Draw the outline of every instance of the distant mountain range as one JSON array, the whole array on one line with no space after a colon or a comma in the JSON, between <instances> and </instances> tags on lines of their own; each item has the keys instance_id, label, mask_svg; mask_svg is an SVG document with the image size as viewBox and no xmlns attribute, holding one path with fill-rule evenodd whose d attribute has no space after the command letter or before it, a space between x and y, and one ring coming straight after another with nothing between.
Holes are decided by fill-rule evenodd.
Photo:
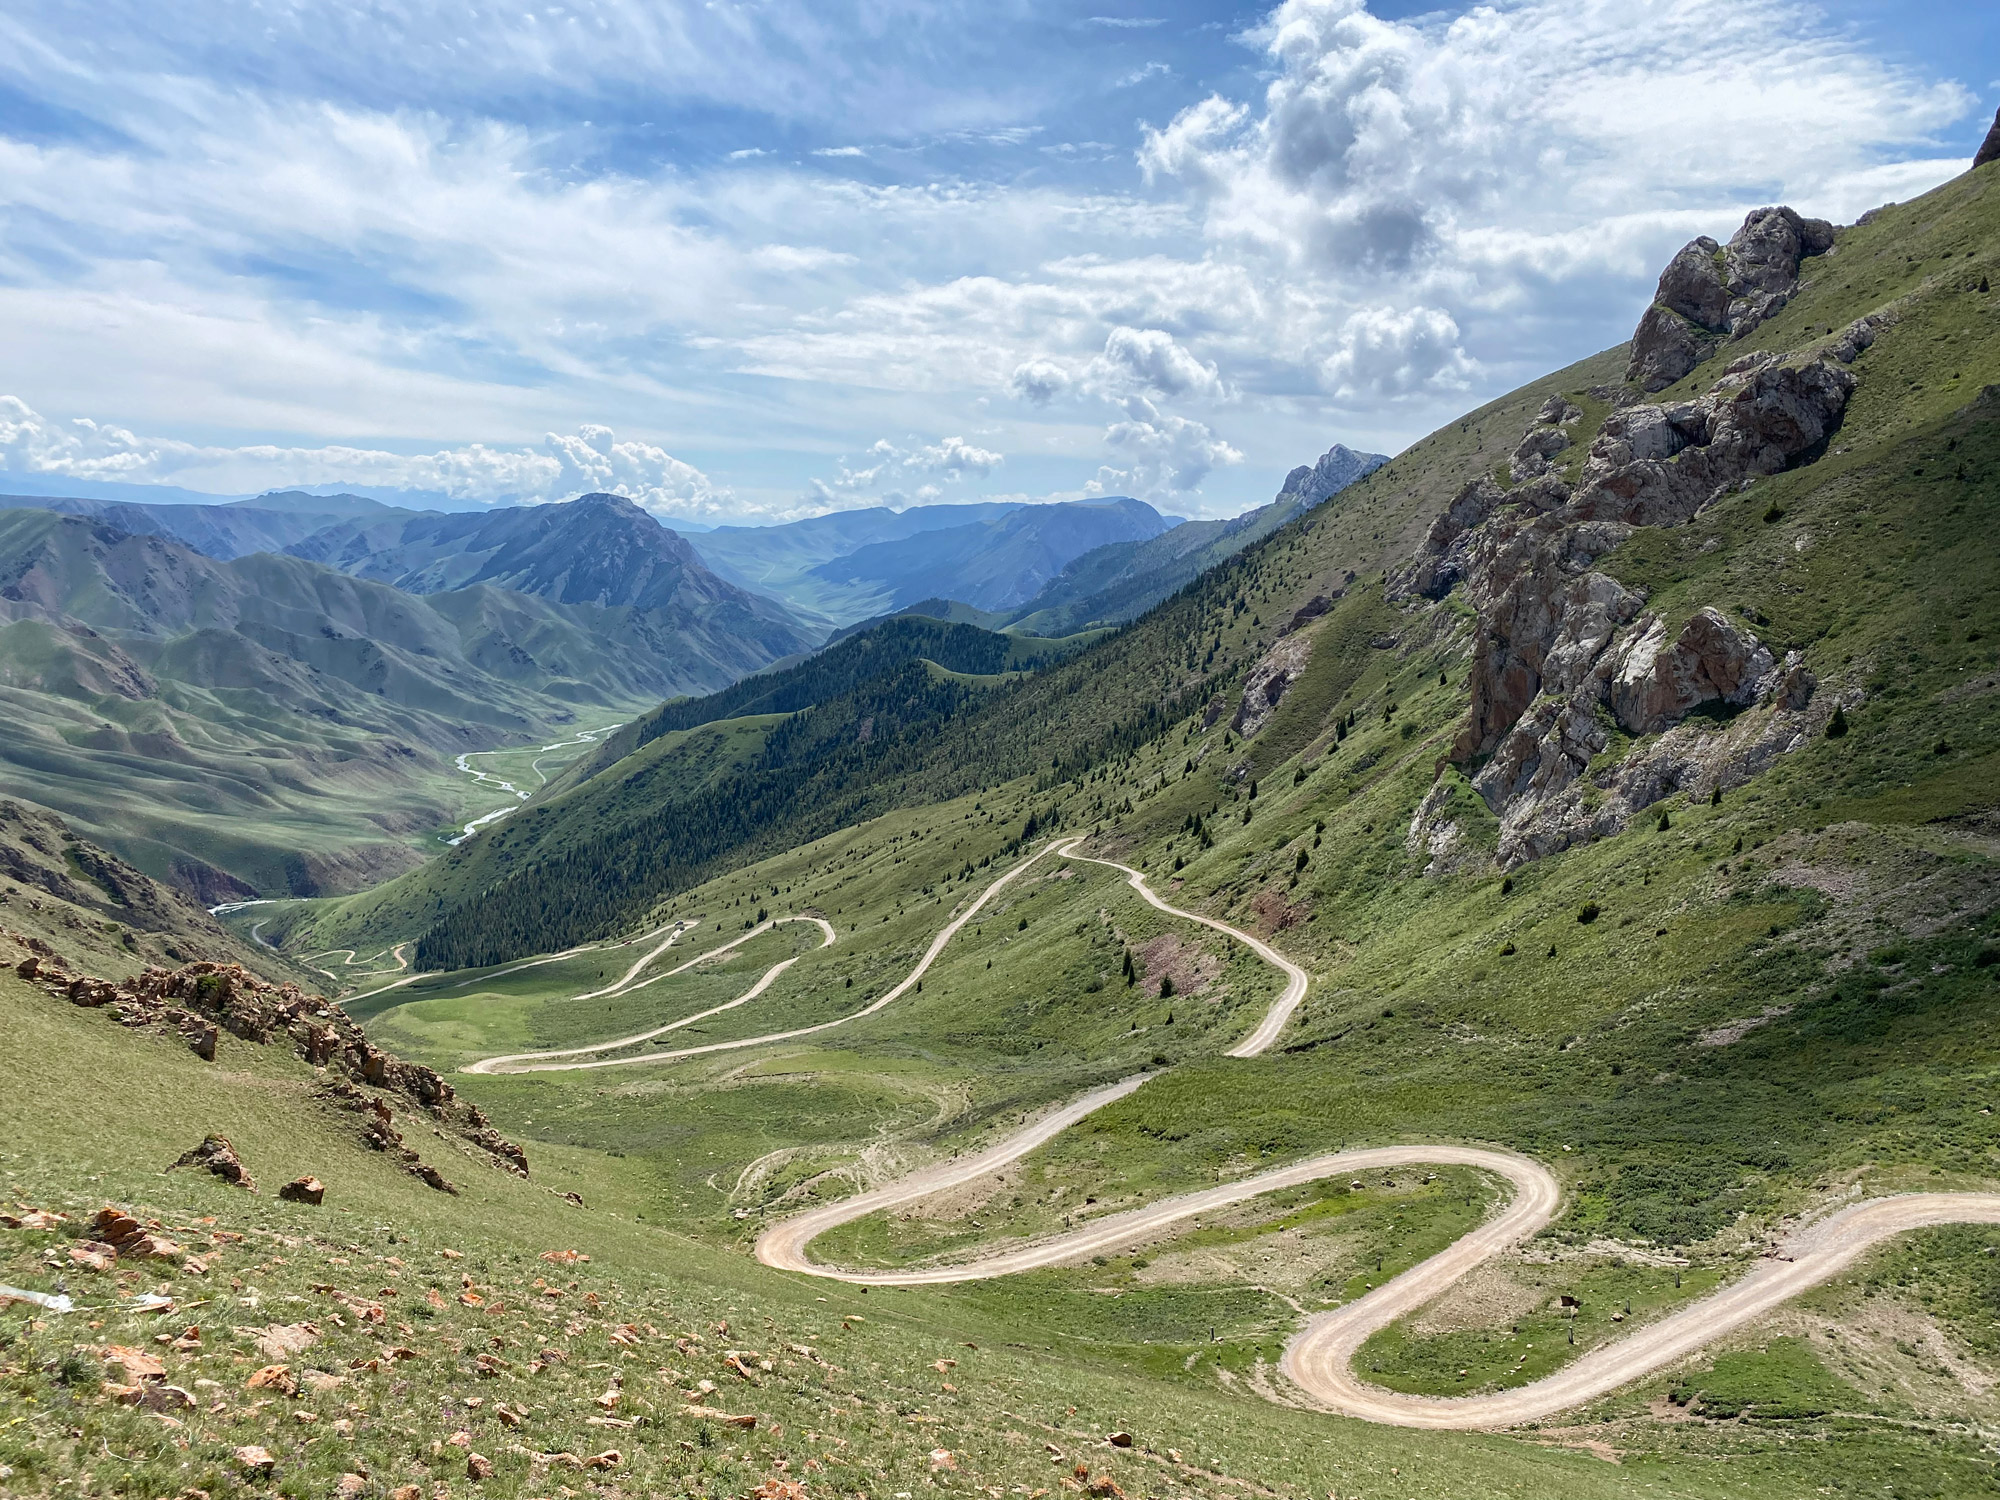
<instances>
[{"instance_id":1,"label":"distant mountain range","mask_svg":"<svg viewBox=\"0 0 2000 1500\"><path fill-rule=\"evenodd\" d=\"M218 559L164 535L127 532L108 517L23 508L0 510L0 693L12 730L0 743L7 790L39 801L149 873L207 897L348 889L416 862L418 842L438 823L451 754L544 737L583 718L602 726L665 698L712 691L818 640L769 602L713 577L677 538L624 501L433 519L516 525L508 539L480 530L463 571L424 595L269 550ZM234 549L287 515L287 507L123 507ZM354 507L348 514L408 527L420 514ZM328 513L291 506L300 525ZM575 530L565 564L556 533Z\"/></svg>"},{"instance_id":2,"label":"distant mountain range","mask_svg":"<svg viewBox=\"0 0 2000 1500\"><path fill-rule=\"evenodd\" d=\"M1006 617L1010 628L1042 635L1063 636L1094 625L1119 624L1135 618L1210 567L1267 536L1295 516L1334 495L1388 462L1384 454L1360 453L1337 444L1314 464L1293 469L1273 502L1227 521L1188 521L1147 538L1110 542L1071 559L1033 598Z\"/></svg>"},{"instance_id":3,"label":"distant mountain range","mask_svg":"<svg viewBox=\"0 0 2000 1500\"><path fill-rule=\"evenodd\" d=\"M626 498L600 492L557 504L454 513L403 508L368 496L285 491L217 504L146 504L95 496L0 496L0 692L13 732L0 746L5 789L48 806L146 872L205 898L347 890L413 864L444 813L455 755L633 717L660 701L714 693L752 674L802 661L871 618L909 613L1052 637L1131 617L1381 461L1340 448L1293 474L1274 503L1231 522L1180 522L1133 498L850 511L779 526L718 528L690 542Z\"/></svg>"},{"instance_id":4,"label":"distant mountain range","mask_svg":"<svg viewBox=\"0 0 2000 1500\"><path fill-rule=\"evenodd\" d=\"M1155 536L1174 523L1140 501L1115 499L1049 504L998 502L912 508L899 512L877 507L765 527L722 527L697 537L692 545L716 572L744 587L769 593L835 627L894 612L925 598L946 597L983 609L1004 609L1025 601L1075 556L1105 543Z\"/></svg>"}]
</instances>

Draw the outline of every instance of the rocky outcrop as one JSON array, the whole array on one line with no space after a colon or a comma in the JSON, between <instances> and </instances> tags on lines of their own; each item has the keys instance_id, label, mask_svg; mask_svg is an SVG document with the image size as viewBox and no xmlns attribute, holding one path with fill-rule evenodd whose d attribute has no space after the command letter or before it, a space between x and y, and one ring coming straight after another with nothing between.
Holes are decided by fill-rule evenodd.
<instances>
[{"instance_id":1,"label":"rocky outcrop","mask_svg":"<svg viewBox=\"0 0 2000 1500\"><path fill-rule=\"evenodd\" d=\"M360 1084L401 1098L486 1156L494 1166L527 1177L527 1158L520 1147L498 1134L480 1108L457 1097L452 1085L433 1069L396 1058L373 1045L359 1026L338 1005L292 984L273 986L236 964L194 963L172 971L155 967L117 983L75 973L47 943L15 933L0 932L21 956L14 964L16 974L82 1007L106 1009L127 1028L149 1028L181 1036L204 1059L213 1061L219 1030L259 1045L287 1045L309 1065L332 1075L327 1087L342 1091L341 1100L376 1116L383 1133L376 1149L403 1150L388 1104L365 1093ZM227 1151L228 1141L214 1136L175 1165L207 1165L199 1155L217 1142ZM433 1169L417 1165L410 1169L433 1185L450 1190Z\"/></svg>"},{"instance_id":2,"label":"rocky outcrop","mask_svg":"<svg viewBox=\"0 0 2000 1500\"><path fill-rule=\"evenodd\" d=\"M1975 169L1995 160L2000 160L2000 111L1996 111L1995 121L1977 152L1972 164Z\"/></svg>"},{"instance_id":3,"label":"rocky outcrop","mask_svg":"<svg viewBox=\"0 0 2000 1500\"><path fill-rule=\"evenodd\" d=\"M1726 336L1740 339L1784 306L1797 288L1802 260L1831 250L1835 231L1827 221L1804 218L1786 206L1754 210L1726 247L1705 236L1692 241L1675 256L1660 278L1654 299L1635 332L1627 377L1648 392L1658 391L1688 375Z\"/></svg>"},{"instance_id":4,"label":"rocky outcrop","mask_svg":"<svg viewBox=\"0 0 2000 1500\"><path fill-rule=\"evenodd\" d=\"M168 1168L169 1172L182 1168L198 1167L250 1192L255 1193L255 1180L238 1157L228 1138L209 1134L201 1144L186 1152Z\"/></svg>"},{"instance_id":5,"label":"rocky outcrop","mask_svg":"<svg viewBox=\"0 0 2000 1500\"><path fill-rule=\"evenodd\" d=\"M1773 661L1769 650L1753 635L1739 629L1714 608L1702 608L1691 617L1670 648L1665 646L1665 623L1652 617L1633 633L1613 658L1608 682L1611 707L1621 727L1636 735L1660 733L1701 705L1716 700L1739 707L1754 702L1772 681Z\"/></svg>"},{"instance_id":6,"label":"rocky outcrop","mask_svg":"<svg viewBox=\"0 0 2000 1500\"><path fill-rule=\"evenodd\" d=\"M1273 716L1288 686L1303 672L1310 658L1313 638L1309 635L1292 633L1283 636L1251 669L1231 727L1244 739L1252 738Z\"/></svg>"},{"instance_id":7,"label":"rocky outcrop","mask_svg":"<svg viewBox=\"0 0 2000 1500\"><path fill-rule=\"evenodd\" d=\"M1508 868L1624 831L1636 817L1668 797L1736 787L1768 768L1778 757L1801 747L1822 733L1832 705L1814 700L1812 673L1793 655L1760 684L1760 706L1718 725L1691 718L1640 744L1619 760L1592 771L1592 764L1609 746L1612 727L1606 711L1584 694L1539 701L1474 778L1474 787L1502 815L1495 860Z\"/></svg>"},{"instance_id":8,"label":"rocky outcrop","mask_svg":"<svg viewBox=\"0 0 2000 1500\"><path fill-rule=\"evenodd\" d=\"M1796 366L1758 355L1739 362L1700 399L1671 405L1636 405L1610 415L1592 445L1568 514L1579 520L1614 520L1630 525L1680 525L1745 481L1780 472L1814 455L1839 424L1856 379L1844 364L1821 358Z\"/></svg>"},{"instance_id":9,"label":"rocky outcrop","mask_svg":"<svg viewBox=\"0 0 2000 1500\"><path fill-rule=\"evenodd\" d=\"M1746 624L1711 606L1674 621L1647 611L1645 598L1595 566L1639 528L1682 525L1757 479L1815 460L1837 429L1858 379L1849 367L1892 319L1879 313L1785 358L1757 350L1733 361L1699 397L1681 402L1613 405L1579 465L1565 456L1582 438L1580 408L1558 394L1546 400L1500 473L1467 483L1437 517L1412 563L1389 575L1389 597L1441 599L1455 590L1476 611L1467 710L1451 754L1500 823L1497 857L1503 867L1619 831L1641 810L1676 792L1734 784L1808 738L1827 713L1814 704L1814 677L1795 652L1780 661ZM1696 241L1664 273L1655 310L1709 336L1753 327L1796 288L1799 260L1831 247L1832 229L1786 210L1761 210L1725 248ZM1411 820L1409 851L1439 873L1481 856L1460 845L1442 781ZM1622 735L1640 740L1622 757L1610 752Z\"/></svg>"}]
</instances>

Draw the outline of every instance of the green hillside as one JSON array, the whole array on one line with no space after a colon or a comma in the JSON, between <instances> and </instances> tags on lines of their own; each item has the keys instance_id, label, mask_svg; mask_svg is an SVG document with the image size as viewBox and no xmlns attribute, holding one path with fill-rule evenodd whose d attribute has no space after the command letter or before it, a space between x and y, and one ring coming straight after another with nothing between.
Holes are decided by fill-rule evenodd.
<instances>
[{"instance_id":1,"label":"green hillside","mask_svg":"<svg viewBox=\"0 0 2000 1500\"><path fill-rule=\"evenodd\" d=\"M0 743L8 790L54 809L123 858L211 902L262 894L310 895L361 888L418 864L443 834L496 805L452 762L458 754L573 737L578 730L604 728L669 692L715 688L735 675L664 615L640 609L562 603L483 584L420 598L292 557L261 553L219 562L167 538L128 534L105 522L17 508L0 512L0 691L15 731ZM750 640L730 648L748 666L767 659Z\"/></svg>"},{"instance_id":2,"label":"green hillside","mask_svg":"<svg viewBox=\"0 0 2000 1500\"><path fill-rule=\"evenodd\" d=\"M2000 1191L2000 801L1995 520L2000 520L2000 163L1833 234L1774 216L1699 258L1722 289L1755 271L1789 288L1712 328L1669 283L1642 336L1469 413L1112 635L1036 664L970 627L901 621L710 703L671 703L516 819L368 896L279 909L288 951L417 943L419 965L349 987L374 1039L441 1070L555 1048L562 1071L453 1072L452 1083L529 1152L533 1179L474 1173L453 1203L413 1192L316 1115L284 1135L272 1121L305 1070L230 1053L218 1070L0 976L9 1042L70 1068L166 1069L212 1129L241 1130L260 1176L340 1170L335 1222L149 1168L194 1143L148 1106L91 1135L17 1105L14 1194L74 1209L117 1195L182 1226L222 1196L238 1220L298 1239L227 1295L322 1297L345 1276L462 1249L481 1306L452 1297L397 1336L424 1355L268 1409L234 1393L175 1451L63 1362L63 1327L22 1332L10 1379L35 1405L0 1458L48 1490L94 1436L161 1469L133 1492L226 1486L228 1445L259 1440L323 1491L353 1455L373 1482L469 1484L456 1430L496 1464L483 1492L842 1493L1413 1495L1981 1495L1993 1489L2000 1224L1967 1222L1911 1232L1675 1362L1506 1433L1415 1432L1314 1412L1278 1361L1308 1316L1361 1301L1486 1219L1505 1190L1475 1166L1358 1171L1265 1194L1020 1276L870 1291L759 1266L751 1249L794 1214L980 1151L1091 1088L1146 1079L989 1177L831 1230L812 1249L830 1266L934 1269L1339 1149L1496 1146L1540 1162L1561 1189L1553 1221L1365 1341L1354 1369L1383 1390L1452 1397L1520 1391L1766 1269L1799 1223L1884 1194ZM1280 994L1281 976L1239 937L1150 905L1106 859L1132 867L1165 902L1265 940L1309 977L1272 1048L1230 1057ZM356 1424L336 1445L271 1422L288 1405ZM536 1456L603 1445L629 1465L615 1481ZM45 1288L44 1241L21 1238L7 1275ZM594 1260L559 1277L528 1258L562 1240ZM381 1355L343 1328L313 1369ZM1659 351L1696 362L1661 381ZM140 1342L129 1315L101 1337Z\"/></svg>"}]
</instances>

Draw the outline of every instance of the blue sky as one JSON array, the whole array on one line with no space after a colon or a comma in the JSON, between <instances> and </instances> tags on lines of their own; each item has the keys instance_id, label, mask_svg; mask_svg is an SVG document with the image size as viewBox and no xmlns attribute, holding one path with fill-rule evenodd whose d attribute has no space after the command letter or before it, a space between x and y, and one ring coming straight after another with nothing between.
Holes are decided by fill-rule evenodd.
<instances>
[{"instance_id":1,"label":"blue sky","mask_svg":"<svg viewBox=\"0 0 2000 1500\"><path fill-rule=\"evenodd\" d=\"M285 484L358 484L493 503L622 488L665 516L768 519L865 504L1130 493L1180 514L1230 514L1269 498L1284 472L1336 442L1391 452L1472 405L1627 335L1666 256L1697 232L1726 236L1748 207L1777 200L1842 220L1962 171L2000 101L2000 7L1856 0L1517 0L1478 7L1302 0L1266 5L890 0L581 0L559 4L273 1L207 7L13 0L0 29L0 482L118 481L239 494Z\"/></svg>"}]
</instances>

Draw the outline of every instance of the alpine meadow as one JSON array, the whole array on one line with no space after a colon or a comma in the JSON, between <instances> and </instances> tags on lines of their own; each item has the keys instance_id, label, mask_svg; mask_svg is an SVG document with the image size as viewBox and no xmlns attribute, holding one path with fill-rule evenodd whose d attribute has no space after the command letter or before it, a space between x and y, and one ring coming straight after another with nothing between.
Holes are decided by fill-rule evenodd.
<instances>
[{"instance_id":1,"label":"alpine meadow","mask_svg":"<svg viewBox=\"0 0 2000 1500\"><path fill-rule=\"evenodd\" d=\"M258 363L228 399L188 333L185 392L107 371L98 421L0 403L0 1494L147 1500L1722 1500L1722 1496L1990 1497L2000 1487L2000 118L1969 167L1878 125L1842 193L1730 103L1825 82L1799 139L1847 141L1888 68L1896 128L1956 141L1976 92L1948 81L1991 22L1931 19L1904 57L1843 61L1878 22L1862 6L1744 70L1678 72L1678 41L1794 15L1791 0L1520 1L1436 12L1356 0L1007 17L972 56L930 6L399 16L334 3L196 54L136 13L87 47L42 5L21 37L151 101L116 117L134 138L260 90L259 119L215 113L199 139L242 194L204 304L304 341L288 357L312 395ZM37 83L0 125L23 174L92 194L158 266L119 285L201 284L185 256L225 221L151 219L105 162L132 162L73 88ZM60 197L6 193L4 322L38 350L144 319L75 312L54 258ZM1469 227L1483 167L1439 161L1482 107L1539 138L1535 216ZM1412 152L1411 230L1357 207L1365 156ZM1604 122L1615 90L1699 78L1641 147ZM393 257L459 254L484 194L569 216L535 230L496 198L477 254L435 286ZM1612 157L1697 171L1728 192L1609 197ZM965 396L924 359L969 367L1028 327L1052 350ZM339 178L312 139L379 152L347 244ZM796 225L739 273L716 269L728 238L768 213ZM1282 362L1361 284L1306 390ZM1610 328L1586 337L1609 265L1647 245ZM291 167L254 156L285 110L313 106ZM1567 103L1511 115L1567 38ZM1568 213L1510 289L1481 278ZM1230 281L1205 311L1159 311L1202 275ZM619 324L640 280L677 323ZM654 412L570 423L580 393ZM1628 37L1658 38L1657 74L1620 72ZM883 229L873 251L836 232L855 213ZM1042 258L1014 281L983 241Z\"/></svg>"}]
</instances>

